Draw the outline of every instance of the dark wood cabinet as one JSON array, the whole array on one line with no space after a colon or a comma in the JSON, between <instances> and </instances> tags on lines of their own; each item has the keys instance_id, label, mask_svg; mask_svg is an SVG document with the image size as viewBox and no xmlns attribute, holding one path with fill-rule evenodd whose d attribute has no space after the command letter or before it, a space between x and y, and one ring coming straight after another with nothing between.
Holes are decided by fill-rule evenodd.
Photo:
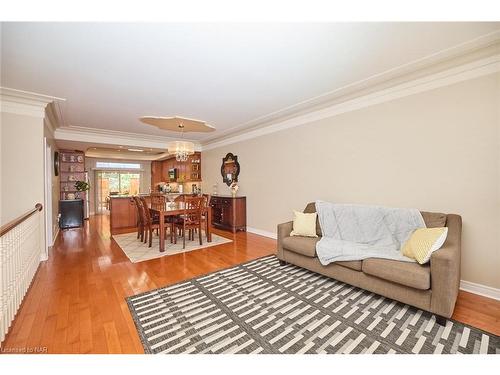
<instances>
[{"instance_id":1,"label":"dark wood cabinet","mask_svg":"<svg viewBox=\"0 0 500 375\"><path fill-rule=\"evenodd\" d=\"M151 188L153 189L156 185L157 184L163 181L162 170L162 162L160 161L152 161L151 164Z\"/></svg>"},{"instance_id":2,"label":"dark wood cabinet","mask_svg":"<svg viewBox=\"0 0 500 375\"><path fill-rule=\"evenodd\" d=\"M212 210L212 220L213 226L220 229L231 230L233 233L239 230L246 231L246 197L218 196L212 196L210 205Z\"/></svg>"},{"instance_id":3,"label":"dark wood cabinet","mask_svg":"<svg viewBox=\"0 0 500 375\"><path fill-rule=\"evenodd\" d=\"M195 152L195 154L189 156L188 160L185 162L176 161L175 156L171 156L165 160L159 161L153 161L151 164L151 187L153 191L157 191L157 186L160 182L167 183L179 182L186 183L202 182L201 171L201 152ZM177 179L169 179L169 169L177 169Z\"/></svg>"}]
</instances>

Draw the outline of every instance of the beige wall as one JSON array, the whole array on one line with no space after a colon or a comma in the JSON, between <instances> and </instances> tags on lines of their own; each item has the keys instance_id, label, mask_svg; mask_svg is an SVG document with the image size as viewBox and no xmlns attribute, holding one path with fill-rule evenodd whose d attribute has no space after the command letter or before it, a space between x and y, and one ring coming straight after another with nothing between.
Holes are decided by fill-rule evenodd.
<instances>
[{"instance_id":1,"label":"beige wall","mask_svg":"<svg viewBox=\"0 0 500 375\"><path fill-rule=\"evenodd\" d=\"M212 192L212 185L218 181L219 194L230 192L220 176L221 158L229 151L237 155L241 166L239 194L247 196L247 218L249 227L276 233L276 224L292 219L292 209L301 209L310 201L319 199L337 202L372 204L400 207L414 207L424 210L460 214L463 218L463 238L462 279L498 288L500 283L500 154L500 74L497 73L354 111L316 122L203 152L204 192Z\"/></svg>"},{"instance_id":2,"label":"beige wall","mask_svg":"<svg viewBox=\"0 0 500 375\"><path fill-rule=\"evenodd\" d=\"M30 116L1 112L0 139L1 147L0 152L1 160L0 219L1 225L14 219L34 207L36 203L44 203L44 176L43 119Z\"/></svg>"},{"instance_id":3,"label":"beige wall","mask_svg":"<svg viewBox=\"0 0 500 375\"><path fill-rule=\"evenodd\" d=\"M51 178L50 185L51 186L52 202L51 218L52 234L53 235L52 242L53 243L57 235L58 231L58 218L59 210L60 188L60 177L54 175L54 169L53 165L49 166ZM52 160L52 164L54 160L54 152L58 151L58 147L55 142L53 135L45 124L44 129L44 134L47 139L47 143L51 146Z\"/></svg>"}]
</instances>

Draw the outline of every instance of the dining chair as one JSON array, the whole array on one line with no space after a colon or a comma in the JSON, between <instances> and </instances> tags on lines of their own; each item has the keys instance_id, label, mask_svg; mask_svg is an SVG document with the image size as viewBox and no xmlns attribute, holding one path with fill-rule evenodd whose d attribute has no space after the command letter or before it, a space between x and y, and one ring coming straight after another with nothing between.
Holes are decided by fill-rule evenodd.
<instances>
[{"instance_id":1,"label":"dining chair","mask_svg":"<svg viewBox=\"0 0 500 375\"><path fill-rule=\"evenodd\" d=\"M202 239L202 224L203 202L204 198L197 196L184 196L184 207L183 214L175 220L174 227L176 229L180 229L183 240L183 249L185 249L186 237L186 230L188 231L188 235L190 240L194 240L194 230L197 229L198 230L200 246L203 244ZM176 234L174 237L174 244L178 243Z\"/></svg>"},{"instance_id":2,"label":"dining chair","mask_svg":"<svg viewBox=\"0 0 500 375\"><path fill-rule=\"evenodd\" d=\"M151 208L154 209L160 210L164 208L165 207L166 199L164 195L159 193L151 193L150 197L151 199Z\"/></svg>"},{"instance_id":3,"label":"dining chair","mask_svg":"<svg viewBox=\"0 0 500 375\"><path fill-rule=\"evenodd\" d=\"M141 242L145 241L144 240L144 223L141 205L142 207L142 203L138 196L133 196L133 200L135 204L137 213L137 239L141 238Z\"/></svg>"},{"instance_id":4,"label":"dining chair","mask_svg":"<svg viewBox=\"0 0 500 375\"><path fill-rule=\"evenodd\" d=\"M162 193L152 192L150 195L151 208L159 211L165 207L166 199L164 195ZM153 217L154 217L158 216L153 213Z\"/></svg>"},{"instance_id":5,"label":"dining chair","mask_svg":"<svg viewBox=\"0 0 500 375\"><path fill-rule=\"evenodd\" d=\"M139 197L141 202L142 214L144 225L145 230L144 231L144 243L148 242L148 247L152 247L152 238L154 229L159 230L159 217L153 217L150 210L144 197ZM167 227L165 227L166 232Z\"/></svg>"},{"instance_id":6,"label":"dining chair","mask_svg":"<svg viewBox=\"0 0 500 375\"><path fill-rule=\"evenodd\" d=\"M208 234L209 230L208 225L209 225L208 220L208 210L210 210L211 209L210 204L210 200L211 196L208 194L204 194L202 195L203 199L202 208L203 208L202 217L202 222L205 229L205 234L207 238L207 242L208 240Z\"/></svg>"}]
</instances>

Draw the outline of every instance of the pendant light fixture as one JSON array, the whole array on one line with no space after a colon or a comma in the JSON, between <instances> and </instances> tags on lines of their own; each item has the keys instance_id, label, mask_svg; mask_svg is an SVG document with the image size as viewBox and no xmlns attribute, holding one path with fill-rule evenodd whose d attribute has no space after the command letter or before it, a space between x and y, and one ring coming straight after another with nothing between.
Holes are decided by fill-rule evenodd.
<instances>
[{"instance_id":1,"label":"pendant light fixture","mask_svg":"<svg viewBox=\"0 0 500 375\"><path fill-rule=\"evenodd\" d=\"M140 118L140 121L149 125L155 126L163 130L181 132L181 140L173 141L167 144L168 153L175 155L177 161L184 162L188 160L189 155L195 154L194 143L183 139L185 132L211 132L215 130L215 128L209 125L204 121L180 117L179 116L169 117L145 116Z\"/></svg>"},{"instance_id":2,"label":"pendant light fixture","mask_svg":"<svg viewBox=\"0 0 500 375\"><path fill-rule=\"evenodd\" d=\"M181 140L179 141L172 141L167 144L167 149L169 154L174 154L176 158L176 161L183 162L187 161L189 156L190 155L194 154L194 143L187 141ZM184 136L184 125L181 120L178 125L179 130L177 130L181 132L181 138L185 137Z\"/></svg>"}]
</instances>

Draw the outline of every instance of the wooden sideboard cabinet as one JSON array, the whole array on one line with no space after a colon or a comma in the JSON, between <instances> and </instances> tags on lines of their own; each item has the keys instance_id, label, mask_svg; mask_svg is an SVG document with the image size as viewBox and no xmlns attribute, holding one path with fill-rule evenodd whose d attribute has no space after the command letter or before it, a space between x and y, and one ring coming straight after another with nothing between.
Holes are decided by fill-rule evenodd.
<instances>
[{"instance_id":1,"label":"wooden sideboard cabinet","mask_svg":"<svg viewBox=\"0 0 500 375\"><path fill-rule=\"evenodd\" d=\"M234 233L239 230L246 231L246 197L218 196L212 196L210 205L212 210L212 222L214 227L221 229L229 230Z\"/></svg>"}]
</instances>

